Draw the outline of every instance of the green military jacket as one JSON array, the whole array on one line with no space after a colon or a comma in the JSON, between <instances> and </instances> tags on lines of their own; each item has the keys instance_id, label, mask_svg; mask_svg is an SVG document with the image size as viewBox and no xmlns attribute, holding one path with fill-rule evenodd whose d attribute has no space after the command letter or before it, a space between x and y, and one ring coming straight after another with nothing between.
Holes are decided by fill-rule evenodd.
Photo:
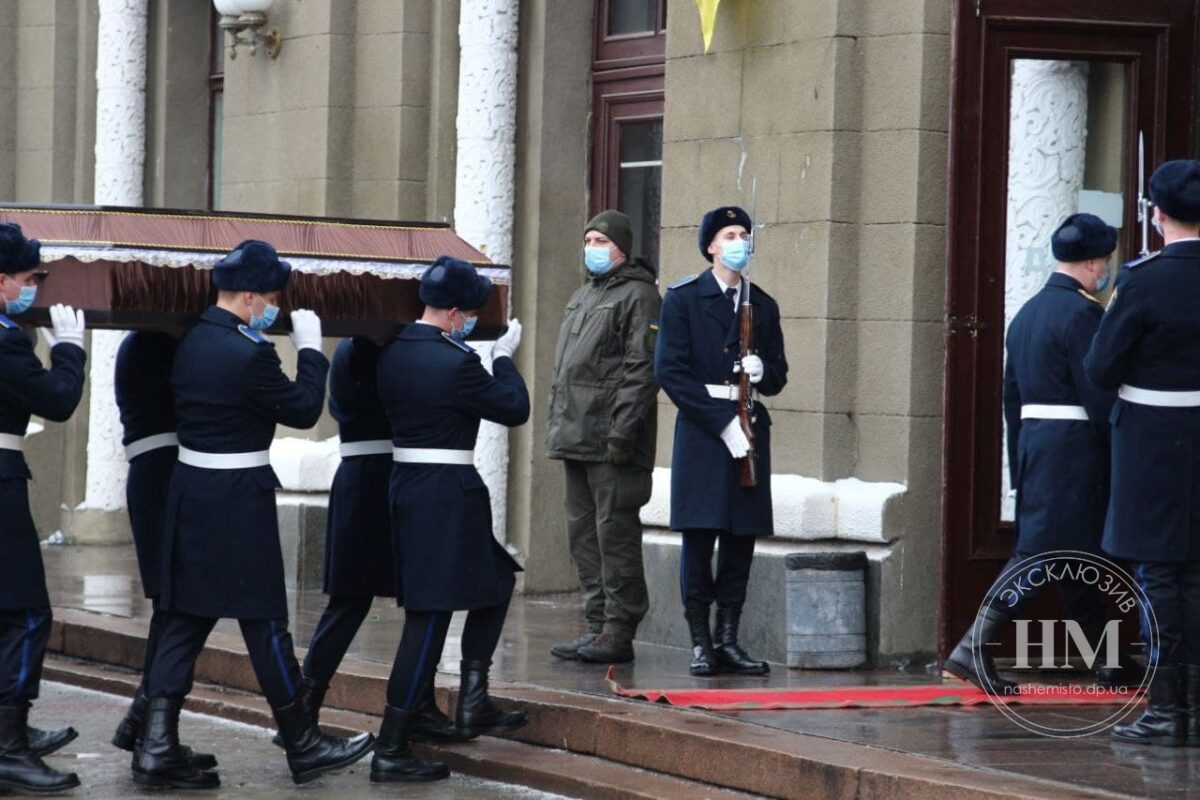
<instances>
[{"instance_id":1,"label":"green military jacket","mask_svg":"<svg viewBox=\"0 0 1200 800\"><path fill-rule=\"evenodd\" d=\"M661 301L652 264L637 257L623 265L611 277L590 279L568 301L558 341L550 393L547 449L549 458L599 462L606 461L609 441L633 455L631 465L649 470L654 466L657 414L656 397L658 389L653 373L653 360Z\"/></svg>"}]
</instances>

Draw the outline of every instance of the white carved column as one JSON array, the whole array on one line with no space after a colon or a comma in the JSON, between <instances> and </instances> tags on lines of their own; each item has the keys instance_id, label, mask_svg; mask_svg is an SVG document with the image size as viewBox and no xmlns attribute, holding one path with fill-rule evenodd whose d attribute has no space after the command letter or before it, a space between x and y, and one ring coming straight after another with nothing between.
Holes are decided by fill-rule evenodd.
<instances>
[{"instance_id":1,"label":"white carved column","mask_svg":"<svg viewBox=\"0 0 1200 800\"><path fill-rule=\"evenodd\" d=\"M460 50L460 73L458 97L456 183L454 222L457 233L471 244L484 250L492 261L511 265L514 201L517 76L518 5L510 0L462 0L459 30ZM476 464L490 492L496 538L506 542L508 429L485 421L481 427L476 448ZM491 346L479 347L484 363L490 368Z\"/></svg>"},{"instance_id":2,"label":"white carved column","mask_svg":"<svg viewBox=\"0 0 1200 800\"><path fill-rule=\"evenodd\" d=\"M1042 288L1054 266L1049 239L1063 218L1078 211L1078 196L1084 180L1087 137L1088 73L1087 63L1022 59L1013 61L1009 131L1010 135L1005 276L1005 329L1023 304ZM1002 519L1013 520L1015 508L1010 494L1007 451L1004 447Z\"/></svg>"},{"instance_id":3,"label":"white carved column","mask_svg":"<svg viewBox=\"0 0 1200 800\"><path fill-rule=\"evenodd\" d=\"M147 0L99 0L97 59L97 83L94 203L103 205L142 206L145 144L145 93L147 66ZM90 401L88 427L86 492L84 501L76 510L71 536L78 541L112 541L128 539L128 527L123 513L126 469L121 443L122 431L115 401L113 377L116 353L124 334L116 331L92 331L89 352Z\"/></svg>"}]
</instances>

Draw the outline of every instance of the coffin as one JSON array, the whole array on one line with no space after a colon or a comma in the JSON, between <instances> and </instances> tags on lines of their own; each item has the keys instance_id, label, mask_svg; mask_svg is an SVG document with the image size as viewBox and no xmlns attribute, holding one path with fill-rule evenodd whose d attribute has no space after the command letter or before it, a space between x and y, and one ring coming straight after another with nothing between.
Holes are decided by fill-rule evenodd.
<instances>
[{"instance_id":1,"label":"coffin","mask_svg":"<svg viewBox=\"0 0 1200 800\"><path fill-rule=\"evenodd\" d=\"M88 328L129 330L173 328L190 325L216 298L209 274L214 263L245 238L270 241L294 268L274 333L289 330L288 310L308 307L321 317L325 336L382 335L420 316L423 306L418 297L419 278L437 257L447 254L474 264L497 285L481 314L473 339L495 339L507 326L511 268L493 263L444 224L337 219L240 213L113 207L0 205L0 222L20 223L26 235L42 241L42 263L47 272L34 308L21 318L39 325L48 322L47 307L60 302L86 310Z\"/></svg>"}]
</instances>

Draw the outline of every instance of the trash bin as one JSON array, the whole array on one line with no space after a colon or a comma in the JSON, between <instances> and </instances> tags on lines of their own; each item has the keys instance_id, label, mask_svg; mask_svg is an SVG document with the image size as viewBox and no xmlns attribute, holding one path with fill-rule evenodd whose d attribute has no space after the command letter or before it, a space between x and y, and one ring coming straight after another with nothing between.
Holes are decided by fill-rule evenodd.
<instances>
[{"instance_id":1,"label":"trash bin","mask_svg":"<svg viewBox=\"0 0 1200 800\"><path fill-rule=\"evenodd\" d=\"M842 669L859 667L866 663L865 575L868 561L864 551L828 553L793 553L785 558L787 597L788 639L787 667L803 669Z\"/></svg>"}]
</instances>

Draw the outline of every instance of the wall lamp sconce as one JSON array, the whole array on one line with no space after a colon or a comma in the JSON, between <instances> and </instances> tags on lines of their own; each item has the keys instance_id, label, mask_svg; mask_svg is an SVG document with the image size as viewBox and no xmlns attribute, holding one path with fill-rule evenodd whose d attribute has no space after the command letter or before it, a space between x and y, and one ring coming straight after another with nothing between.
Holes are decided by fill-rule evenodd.
<instances>
[{"instance_id":1,"label":"wall lamp sconce","mask_svg":"<svg viewBox=\"0 0 1200 800\"><path fill-rule=\"evenodd\" d=\"M219 25L226 33L226 37L229 47L229 59L236 59L238 45L248 45L250 55L255 57L260 42L267 55L273 59L277 58L282 46L282 36L276 27L264 33L264 29L268 21L267 13L273 4L273 0L213 0L213 4L220 16Z\"/></svg>"}]
</instances>

